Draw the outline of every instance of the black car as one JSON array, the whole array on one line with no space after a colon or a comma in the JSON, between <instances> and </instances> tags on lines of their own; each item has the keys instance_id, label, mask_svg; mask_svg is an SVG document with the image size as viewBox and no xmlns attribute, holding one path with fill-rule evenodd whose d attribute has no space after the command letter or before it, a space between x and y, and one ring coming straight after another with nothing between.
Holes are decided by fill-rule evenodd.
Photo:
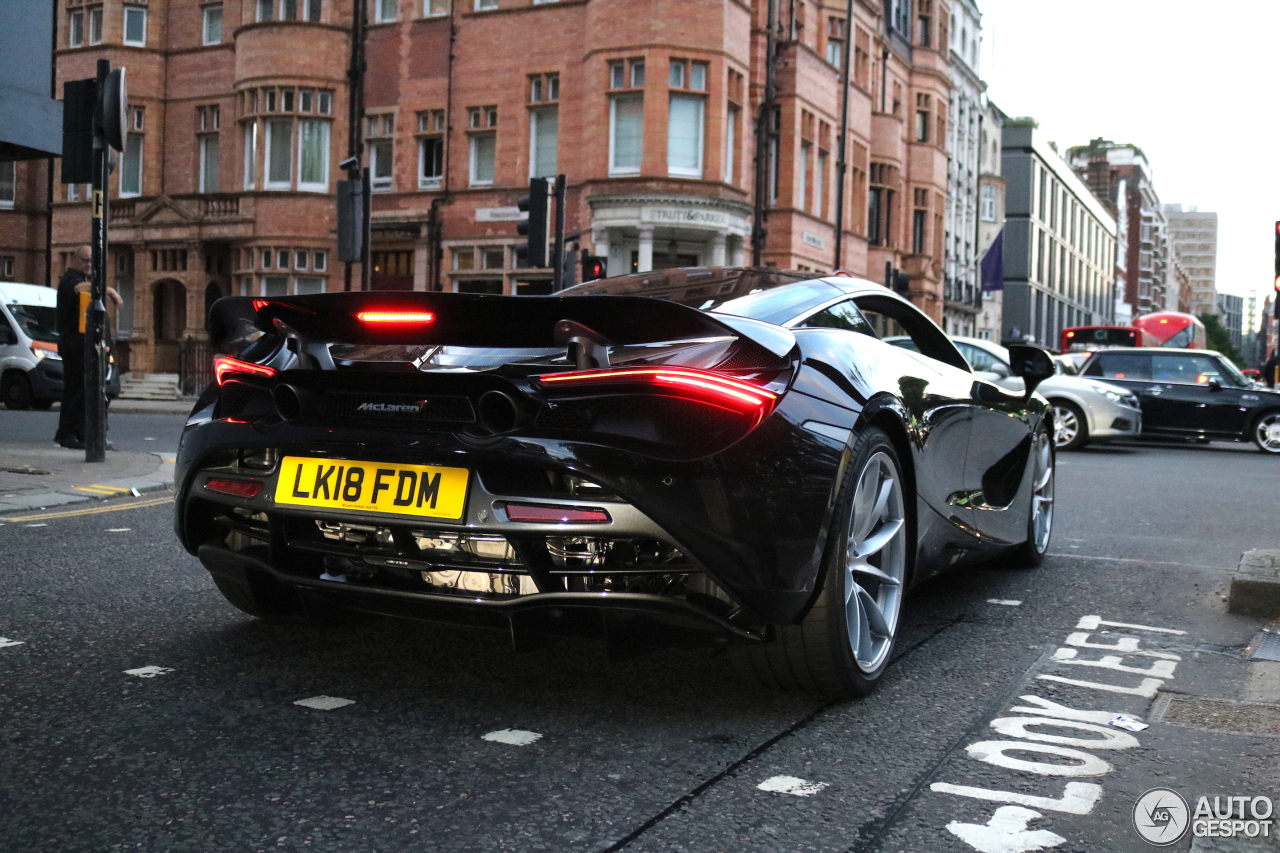
<instances>
[{"instance_id":1,"label":"black car","mask_svg":"<svg viewBox=\"0 0 1280 853\"><path fill-rule=\"evenodd\" d=\"M1054 455L1047 403L1037 395L1012 395L977 379L945 335L920 311L879 285L849 278L801 281L789 272L714 269L669 271L598 282L558 296L519 297L434 293L361 293L218 301L211 314L216 380L200 399L184 431L177 459L176 531L231 603L254 616L309 615L342 608L501 628L519 645L540 633L599 634L622 647L675 642L729 642L767 683L845 697L868 692L887 665L907 587L945 568L1002 555L1025 565L1040 562L1053 524ZM1033 385L1054 370L1044 351L1016 347L1015 370ZM884 334L910 334L919 354L878 341Z\"/></svg>"},{"instance_id":2,"label":"black car","mask_svg":"<svg viewBox=\"0 0 1280 853\"><path fill-rule=\"evenodd\" d=\"M1228 359L1216 352L1198 349L1118 348L1095 352L1082 368L1080 375L1105 379L1108 383L1126 387L1141 399L1143 435L1211 440L1253 441L1263 453L1280 455L1280 394L1260 387L1243 375Z\"/></svg>"}]
</instances>

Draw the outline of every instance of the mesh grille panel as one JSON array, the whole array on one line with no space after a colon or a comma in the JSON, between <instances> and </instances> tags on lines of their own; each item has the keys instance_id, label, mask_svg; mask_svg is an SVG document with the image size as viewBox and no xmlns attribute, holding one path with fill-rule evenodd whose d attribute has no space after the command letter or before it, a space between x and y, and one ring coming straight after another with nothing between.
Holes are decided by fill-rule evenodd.
<instances>
[{"instance_id":1,"label":"mesh grille panel","mask_svg":"<svg viewBox=\"0 0 1280 853\"><path fill-rule=\"evenodd\" d=\"M307 413L322 418L358 418L407 419L437 423L473 423L476 417L469 398L461 396L430 395L424 396L412 395L362 394L340 393L323 394L313 404Z\"/></svg>"}]
</instances>

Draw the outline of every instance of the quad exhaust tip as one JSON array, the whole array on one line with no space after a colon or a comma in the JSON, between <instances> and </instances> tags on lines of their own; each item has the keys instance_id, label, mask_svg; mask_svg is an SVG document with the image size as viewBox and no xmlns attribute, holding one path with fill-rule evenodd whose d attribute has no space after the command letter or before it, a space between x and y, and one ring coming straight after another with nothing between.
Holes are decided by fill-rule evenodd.
<instances>
[{"instance_id":1,"label":"quad exhaust tip","mask_svg":"<svg viewBox=\"0 0 1280 853\"><path fill-rule=\"evenodd\" d=\"M514 431L527 422L527 417L518 402L509 394L502 391L492 390L486 392L479 398L477 406L477 423L484 432L494 435L506 434Z\"/></svg>"},{"instance_id":2,"label":"quad exhaust tip","mask_svg":"<svg viewBox=\"0 0 1280 853\"><path fill-rule=\"evenodd\" d=\"M281 419L287 421L300 417L302 412L302 401L300 392L294 386L287 384L277 384L272 391L272 396L275 407Z\"/></svg>"}]
</instances>

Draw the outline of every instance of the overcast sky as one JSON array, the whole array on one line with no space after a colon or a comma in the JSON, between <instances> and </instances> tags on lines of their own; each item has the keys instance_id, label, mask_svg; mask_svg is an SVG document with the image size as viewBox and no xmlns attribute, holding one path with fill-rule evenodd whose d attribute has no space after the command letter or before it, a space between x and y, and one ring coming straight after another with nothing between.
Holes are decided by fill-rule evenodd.
<instances>
[{"instance_id":1,"label":"overcast sky","mask_svg":"<svg viewBox=\"0 0 1280 853\"><path fill-rule=\"evenodd\" d=\"M981 71L989 86L988 94L1007 115L1036 117L1043 132L1063 150L1099 136L1142 147L1153 167L1154 184L1162 202L1196 206L1219 214L1218 291L1242 295L1272 290L1273 226L1280 218L1280 103L1271 81L1280 80L1280 63L1271 42L1280 32L1280 1L1247 0L1222 6L1187 0L976 0L983 15L984 46Z\"/></svg>"}]
</instances>

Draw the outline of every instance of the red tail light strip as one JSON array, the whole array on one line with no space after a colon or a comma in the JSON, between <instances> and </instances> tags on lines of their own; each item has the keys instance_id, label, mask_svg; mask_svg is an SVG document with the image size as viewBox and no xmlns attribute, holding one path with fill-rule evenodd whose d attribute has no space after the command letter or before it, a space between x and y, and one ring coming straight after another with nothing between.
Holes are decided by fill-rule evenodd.
<instances>
[{"instance_id":1,"label":"red tail light strip","mask_svg":"<svg viewBox=\"0 0 1280 853\"><path fill-rule=\"evenodd\" d=\"M268 378L275 376L278 371L272 367L242 360L230 356L220 355L213 358L213 370L217 384L221 387L230 375L243 374Z\"/></svg>"},{"instance_id":2,"label":"red tail light strip","mask_svg":"<svg viewBox=\"0 0 1280 853\"><path fill-rule=\"evenodd\" d=\"M607 370L580 371L540 376L536 378L547 387L571 388L577 386L610 385L644 385L683 390L711 402L746 411L761 411L772 407L779 396L773 392L745 381L694 368L672 368L638 367Z\"/></svg>"},{"instance_id":3,"label":"red tail light strip","mask_svg":"<svg viewBox=\"0 0 1280 853\"><path fill-rule=\"evenodd\" d=\"M357 319L364 323L377 324L422 324L434 322L435 317L431 312L409 311L363 311L356 315Z\"/></svg>"},{"instance_id":4,"label":"red tail light strip","mask_svg":"<svg viewBox=\"0 0 1280 853\"><path fill-rule=\"evenodd\" d=\"M608 523L612 520L604 509L508 503L504 507L508 520L516 522L545 523Z\"/></svg>"},{"instance_id":5,"label":"red tail light strip","mask_svg":"<svg viewBox=\"0 0 1280 853\"><path fill-rule=\"evenodd\" d=\"M204 484L205 488L211 491L232 496L247 498L256 497L261 491L263 487L262 482L237 480L211 479Z\"/></svg>"}]
</instances>

